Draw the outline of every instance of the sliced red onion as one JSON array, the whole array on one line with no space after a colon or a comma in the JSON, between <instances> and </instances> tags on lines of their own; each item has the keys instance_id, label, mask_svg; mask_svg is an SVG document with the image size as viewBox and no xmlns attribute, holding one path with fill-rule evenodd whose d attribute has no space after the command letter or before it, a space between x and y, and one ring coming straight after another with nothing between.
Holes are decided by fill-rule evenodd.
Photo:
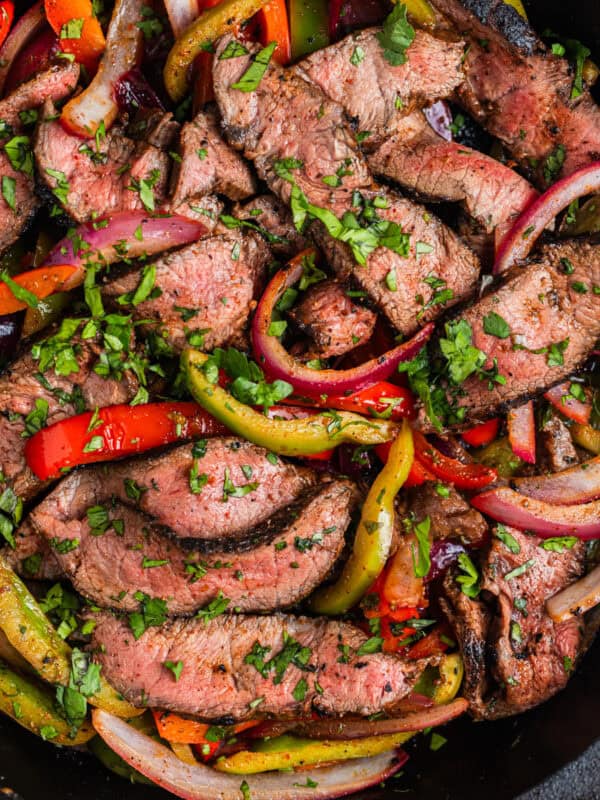
<instances>
[{"instance_id":1,"label":"sliced red onion","mask_svg":"<svg viewBox=\"0 0 600 800\"><path fill-rule=\"evenodd\" d=\"M571 618L580 616L600 603L600 565L585 576L550 598L546 603L546 608L551 618L558 623L565 621Z\"/></svg>"},{"instance_id":2,"label":"sliced red onion","mask_svg":"<svg viewBox=\"0 0 600 800\"><path fill-rule=\"evenodd\" d=\"M527 463L534 464L536 461L536 441L535 418L533 400L514 408L509 411L507 419L508 427L508 436L511 447L516 456Z\"/></svg>"},{"instance_id":3,"label":"sliced red onion","mask_svg":"<svg viewBox=\"0 0 600 800\"><path fill-rule=\"evenodd\" d=\"M583 464L574 466L560 472L548 475L542 475L513 479L512 486L520 493L552 505L576 505L593 501L600 498L600 455Z\"/></svg>"},{"instance_id":4,"label":"sliced red onion","mask_svg":"<svg viewBox=\"0 0 600 800\"><path fill-rule=\"evenodd\" d=\"M179 38L184 31L198 16L200 12L198 0L164 0L165 8L175 39Z\"/></svg>"},{"instance_id":5,"label":"sliced red onion","mask_svg":"<svg viewBox=\"0 0 600 800\"><path fill-rule=\"evenodd\" d=\"M7 77L16 58L23 48L35 35L41 31L46 23L46 19L42 2L38 2L33 5L17 20L5 41L0 49L0 95L2 94Z\"/></svg>"},{"instance_id":6,"label":"sliced red onion","mask_svg":"<svg viewBox=\"0 0 600 800\"><path fill-rule=\"evenodd\" d=\"M424 109L424 114L431 128L441 137L447 141L452 141L452 134L450 126L454 120L448 102L441 100L433 104L429 107Z\"/></svg>"},{"instance_id":7,"label":"sliced red onion","mask_svg":"<svg viewBox=\"0 0 600 800\"><path fill-rule=\"evenodd\" d=\"M105 220L101 219L79 225L73 233L61 240L50 252L42 267L58 264L70 264L83 267L88 261L98 261L104 264L108 264L123 260L124 257L135 258L145 255L151 255L196 241L206 234L207 230L202 223L180 215L160 216L152 217L141 211L126 211L114 214L107 219L108 224L104 225ZM80 275L75 276L71 288L81 282L83 271Z\"/></svg>"},{"instance_id":8,"label":"sliced red onion","mask_svg":"<svg viewBox=\"0 0 600 800\"><path fill-rule=\"evenodd\" d=\"M291 288L301 277L303 268L301 261L297 260L275 274L259 301L253 320L251 332L254 351L258 362L271 379L281 379L290 383L297 394L312 396L352 393L386 379L396 370L399 363L410 360L415 357L429 339L434 329L434 323L427 324L409 340L391 350L356 367L344 370L314 370L298 361L287 352L277 337L268 333L274 309L286 289Z\"/></svg>"},{"instance_id":9,"label":"sliced red onion","mask_svg":"<svg viewBox=\"0 0 600 800\"><path fill-rule=\"evenodd\" d=\"M544 394L545 399L549 401L560 413L578 423L584 425L588 424L591 416L592 408L591 403L582 402L569 394L571 385L571 381L567 381L552 388Z\"/></svg>"},{"instance_id":10,"label":"sliced red onion","mask_svg":"<svg viewBox=\"0 0 600 800\"><path fill-rule=\"evenodd\" d=\"M221 773L201 764L189 765L179 760L172 751L108 712L96 708L93 712L93 725L106 744L131 766L159 786L184 800L242 800L244 795L240 787L244 782L247 786L247 795L254 800L323 800L345 796L378 784L396 772L402 765L393 751L370 758L352 760L330 767L318 768L300 773L290 772L275 772L244 776Z\"/></svg>"},{"instance_id":11,"label":"sliced red onion","mask_svg":"<svg viewBox=\"0 0 600 800\"><path fill-rule=\"evenodd\" d=\"M531 204L520 216L498 246L494 270L495 274L503 273L517 262L526 258L536 241L543 231L563 209L576 199L600 191L600 161L596 161L576 171L567 177L558 181L549 189L535 200Z\"/></svg>"},{"instance_id":12,"label":"sliced red onion","mask_svg":"<svg viewBox=\"0 0 600 800\"><path fill-rule=\"evenodd\" d=\"M121 111L135 114L138 110L151 109L157 109L164 110L164 105L139 68L135 67L127 72L118 79L115 85L115 96L118 104Z\"/></svg>"},{"instance_id":13,"label":"sliced red onion","mask_svg":"<svg viewBox=\"0 0 600 800\"><path fill-rule=\"evenodd\" d=\"M0 368L16 356L17 346L20 338L23 325L24 315L23 311L10 314L0 315Z\"/></svg>"},{"instance_id":14,"label":"sliced red onion","mask_svg":"<svg viewBox=\"0 0 600 800\"><path fill-rule=\"evenodd\" d=\"M431 546L430 555L430 561L431 565L430 570L426 578L427 582L433 581L444 575L448 568L457 561L459 555L466 552L465 546L457 542L449 540L434 540Z\"/></svg>"},{"instance_id":15,"label":"sliced red onion","mask_svg":"<svg viewBox=\"0 0 600 800\"><path fill-rule=\"evenodd\" d=\"M471 505L495 520L523 531L530 531L543 537L576 536L582 539L591 539L600 538L600 501L576 505L553 505L519 493L507 487L499 487L484 492L471 498Z\"/></svg>"}]
</instances>

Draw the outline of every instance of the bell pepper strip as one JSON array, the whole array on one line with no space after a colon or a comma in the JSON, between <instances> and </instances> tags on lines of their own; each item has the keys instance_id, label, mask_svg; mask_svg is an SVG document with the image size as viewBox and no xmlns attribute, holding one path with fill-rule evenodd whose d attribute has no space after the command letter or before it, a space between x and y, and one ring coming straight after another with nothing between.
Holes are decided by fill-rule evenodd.
<instances>
[{"instance_id":1,"label":"bell pepper strip","mask_svg":"<svg viewBox=\"0 0 600 800\"><path fill-rule=\"evenodd\" d=\"M409 488L421 485L427 481L431 481L435 480L435 476L424 467L420 462L415 459L412 464L409 474L403 488ZM383 444L378 445L374 448L377 455L382 462L386 463L388 459L391 446L391 441Z\"/></svg>"},{"instance_id":2,"label":"bell pepper strip","mask_svg":"<svg viewBox=\"0 0 600 800\"><path fill-rule=\"evenodd\" d=\"M408 18L421 26L433 26L436 22L436 13L428 0L401 0L406 7ZM516 3L521 0L515 0ZM397 2L397 0L392 1Z\"/></svg>"},{"instance_id":3,"label":"bell pepper strip","mask_svg":"<svg viewBox=\"0 0 600 800\"><path fill-rule=\"evenodd\" d=\"M271 1L258 12L257 19L260 31L260 41L265 46L274 41L278 43L273 55L273 60L282 65L290 64L291 58L291 49L290 32L286 0L269 0Z\"/></svg>"},{"instance_id":4,"label":"bell pepper strip","mask_svg":"<svg viewBox=\"0 0 600 800\"><path fill-rule=\"evenodd\" d=\"M154 786L154 782L148 779L128 764L113 750L108 746L100 736L95 736L87 745L87 749L95 756L106 769L118 776L127 780L131 783L139 783Z\"/></svg>"},{"instance_id":5,"label":"bell pepper strip","mask_svg":"<svg viewBox=\"0 0 600 800\"><path fill-rule=\"evenodd\" d=\"M72 296L67 292L60 291L52 294L45 298L42 297L35 308L29 307L26 311L24 320L22 333L23 337L31 336L43 330L60 319L63 315L65 310L72 300Z\"/></svg>"},{"instance_id":6,"label":"bell pepper strip","mask_svg":"<svg viewBox=\"0 0 600 800\"><path fill-rule=\"evenodd\" d=\"M500 437L492 442L474 455L479 463L483 464L496 470L499 476L503 478L510 478L522 467L524 462L517 456L513 452L507 437Z\"/></svg>"},{"instance_id":7,"label":"bell pepper strip","mask_svg":"<svg viewBox=\"0 0 600 800\"><path fill-rule=\"evenodd\" d=\"M326 412L301 419L286 420L270 419L252 408L238 401L230 394L219 386L210 382L203 371L203 366L209 358L206 354L187 348L182 355L181 363L187 378L188 387L193 397L202 407L234 433L277 454L291 456L304 456L324 451L343 443L374 445L392 439L396 431L396 424L380 420L366 420L362 417L346 412Z\"/></svg>"},{"instance_id":8,"label":"bell pepper strip","mask_svg":"<svg viewBox=\"0 0 600 800\"><path fill-rule=\"evenodd\" d=\"M407 652L407 657L415 660L427 658L431 658L445 652L449 648L451 639L445 634L444 629L441 625L437 625L434 630L429 633L410 647Z\"/></svg>"},{"instance_id":9,"label":"bell pepper strip","mask_svg":"<svg viewBox=\"0 0 600 800\"><path fill-rule=\"evenodd\" d=\"M600 431L589 425L583 425L576 423L571 426L570 430L573 441L579 446L595 454L600 454Z\"/></svg>"},{"instance_id":10,"label":"bell pepper strip","mask_svg":"<svg viewBox=\"0 0 600 800\"><path fill-rule=\"evenodd\" d=\"M212 77L213 54L202 50L194 59L192 70L194 76L193 87L193 106L194 112L201 110L207 103L212 102L215 98Z\"/></svg>"},{"instance_id":11,"label":"bell pepper strip","mask_svg":"<svg viewBox=\"0 0 600 800\"><path fill-rule=\"evenodd\" d=\"M6 564L0 556L0 628L10 643L26 660L37 673L40 678L48 683L68 686L71 672L71 648L57 633L23 582ZM100 676L101 690L88 699L91 704L102 708L118 716L131 717L143 712L122 699L120 695Z\"/></svg>"},{"instance_id":12,"label":"bell pepper strip","mask_svg":"<svg viewBox=\"0 0 600 800\"><path fill-rule=\"evenodd\" d=\"M544 398L557 410L563 415L582 425L587 425L590 420L592 412L592 405L586 392L580 384L573 384L580 389L585 396L583 400L575 397L571 392L573 385L569 380L554 387L544 394Z\"/></svg>"},{"instance_id":13,"label":"bell pepper strip","mask_svg":"<svg viewBox=\"0 0 600 800\"><path fill-rule=\"evenodd\" d=\"M293 419L306 418L312 415L308 408L294 406L280 405L276 405L271 407L267 412L268 419ZM335 450L331 448L318 453L314 453L303 456L306 460L328 461L333 457ZM220 385L226 386L226 384L220 382Z\"/></svg>"},{"instance_id":14,"label":"bell pepper strip","mask_svg":"<svg viewBox=\"0 0 600 800\"><path fill-rule=\"evenodd\" d=\"M25 457L29 467L40 480L57 479L65 469L84 464L95 463L133 455L168 444L193 438L218 436L227 433L228 429L193 402L163 402L134 406L125 404L105 407L93 412L87 412L62 420L42 429L27 440L25 447Z\"/></svg>"},{"instance_id":15,"label":"bell pepper strip","mask_svg":"<svg viewBox=\"0 0 600 800\"><path fill-rule=\"evenodd\" d=\"M60 290L71 277L79 270L71 265L56 265L32 270L11 277L4 273L0 277L0 315L8 314L28 308L37 308L39 300L47 297Z\"/></svg>"},{"instance_id":16,"label":"bell pepper strip","mask_svg":"<svg viewBox=\"0 0 600 800\"><path fill-rule=\"evenodd\" d=\"M413 394L409 389L384 381L380 381L370 386L350 394L324 394L317 397L305 398L293 395L284 401L298 405L314 406L348 411L378 418L391 419L395 421L400 421L405 418L412 419L416 418L416 413Z\"/></svg>"},{"instance_id":17,"label":"bell pepper strip","mask_svg":"<svg viewBox=\"0 0 600 800\"><path fill-rule=\"evenodd\" d=\"M402 626L401 622L397 623L388 616L381 618L380 625L380 634L383 639L382 650L387 653L398 653L406 651L407 647L407 640L416 632L415 628L408 626Z\"/></svg>"},{"instance_id":18,"label":"bell pepper strip","mask_svg":"<svg viewBox=\"0 0 600 800\"><path fill-rule=\"evenodd\" d=\"M408 476L414 455L412 432L408 423L405 419L392 446L388 460L374 481L364 503L351 554L336 582L317 591L310 600L310 606L315 613L328 615L345 613L358 602L385 567L392 543L395 516L394 499Z\"/></svg>"},{"instance_id":19,"label":"bell pepper strip","mask_svg":"<svg viewBox=\"0 0 600 800\"><path fill-rule=\"evenodd\" d=\"M296 60L315 51L325 47L329 44L328 25L328 0L289 0L289 17L291 45L291 58Z\"/></svg>"},{"instance_id":20,"label":"bell pepper strip","mask_svg":"<svg viewBox=\"0 0 600 800\"><path fill-rule=\"evenodd\" d=\"M56 710L56 695L54 691L14 671L0 660L0 712L7 715L28 731L57 745L70 746L78 746L84 744L95 736L95 730L86 719L77 730Z\"/></svg>"},{"instance_id":21,"label":"bell pepper strip","mask_svg":"<svg viewBox=\"0 0 600 800\"><path fill-rule=\"evenodd\" d=\"M267 4L270 0L224 0L218 5L207 10L191 25L184 32L176 41L167 58L164 69L164 80L167 91L174 102L181 102L189 88L189 70L196 56L206 47L228 32L234 31L245 21L249 19Z\"/></svg>"},{"instance_id":22,"label":"bell pepper strip","mask_svg":"<svg viewBox=\"0 0 600 800\"><path fill-rule=\"evenodd\" d=\"M286 770L312 764L357 758L384 752L396 748L413 736L418 732L403 732L347 740L327 739L320 740L298 737L287 734L267 740L258 740L251 749L218 759L214 766L217 771L235 774L252 774L274 770ZM458 653L441 657L439 665L439 679L436 683L432 698L435 705L446 705L453 701L459 691L463 676L463 663Z\"/></svg>"},{"instance_id":23,"label":"bell pepper strip","mask_svg":"<svg viewBox=\"0 0 600 800\"><path fill-rule=\"evenodd\" d=\"M171 743L185 743L187 744L206 741L205 735L210 725L192 719L184 718L170 711L156 710L152 710L152 712L158 733L161 738L165 739Z\"/></svg>"},{"instance_id":24,"label":"bell pepper strip","mask_svg":"<svg viewBox=\"0 0 600 800\"><path fill-rule=\"evenodd\" d=\"M482 447L491 443L497 436L500 424L500 420L496 417L462 432L461 437L466 443L474 447Z\"/></svg>"},{"instance_id":25,"label":"bell pepper strip","mask_svg":"<svg viewBox=\"0 0 600 800\"><path fill-rule=\"evenodd\" d=\"M382 594L392 610L394 608L417 607L422 608L428 606L423 577L417 577L413 566L418 550L418 544L413 533L401 536L398 548L387 565L385 579L382 588Z\"/></svg>"},{"instance_id":26,"label":"bell pepper strip","mask_svg":"<svg viewBox=\"0 0 600 800\"><path fill-rule=\"evenodd\" d=\"M100 24L94 14L91 0L43 0L47 19L55 34L60 37L60 44L63 52L72 54L78 63L83 64L87 70L92 71L96 69L99 59L104 51L106 43Z\"/></svg>"},{"instance_id":27,"label":"bell pepper strip","mask_svg":"<svg viewBox=\"0 0 600 800\"><path fill-rule=\"evenodd\" d=\"M455 459L449 458L434 448L419 431L414 431L415 457L423 466L437 478L445 482L454 484L458 489L473 489L482 488L497 480L498 475L496 470L477 463L465 464Z\"/></svg>"},{"instance_id":28,"label":"bell pepper strip","mask_svg":"<svg viewBox=\"0 0 600 800\"><path fill-rule=\"evenodd\" d=\"M1 0L0 5L0 46L3 44L9 33L14 17L14 3L10 0Z\"/></svg>"}]
</instances>

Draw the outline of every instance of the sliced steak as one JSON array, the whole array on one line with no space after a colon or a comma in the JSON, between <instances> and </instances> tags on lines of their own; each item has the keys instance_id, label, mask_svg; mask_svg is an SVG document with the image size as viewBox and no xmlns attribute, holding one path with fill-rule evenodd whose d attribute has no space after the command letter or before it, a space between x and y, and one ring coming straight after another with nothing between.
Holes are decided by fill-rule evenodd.
<instances>
[{"instance_id":1,"label":"sliced steak","mask_svg":"<svg viewBox=\"0 0 600 800\"><path fill-rule=\"evenodd\" d=\"M576 580L584 572L585 544L579 543L558 553L542 548L543 540L516 530L503 528L501 533L509 533L513 540L507 545L495 536L483 558L480 599L472 600L460 595L453 573L449 574L446 584L449 599L445 602L455 625L455 629L466 663L475 655L476 664L472 663L466 672L474 678L465 685L465 695L470 702L471 713L478 719L502 717L522 712L546 700L566 685L572 664L577 660L581 645L581 632L577 619L556 625L546 613L545 604L547 599ZM486 639L482 659L481 635ZM487 606L488 612L483 611L477 606Z\"/></svg>"},{"instance_id":2,"label":"sliced steak","mask_svg":"<svg viewBox=\"0 0 600 800\"><path fill-rule=\"evenodd\" d=\"M568 427L558 415L552 414L549 419L545 419L541 428L540 437L543 450L543 461L549 472L559 472L579 463L579 458Z\"/></svg>"},{"instance_id":3,"label":"sliced steak","mask_svg":"<svg viewBox=\"0 0 600 800\"><path fill-rule=\"evenodd\" d=\"M464 65L466 78L457 95L468 112L478 120L491 134L502 140L514 157L527 167L533 162L539 164L537 175L541 186L558 176L559 170L551 169L550 156L556 155L558 146L564 148L563 175L568 175L579 167L600 157L600 111L587 90L576 97L572 97L574 74L566 60L554 55L539 41L514 9L505 7L501 0L463 5L457 0L435 0L435 5L468 42ZM511 26L518 35L508 39L504 34L511 34Z\"/></svg>"},{"instance_id":4,"label":"sliced steak","mask_svg":"<svg viewBox=\"0 0 600 800\"><path fill-rule=\"evenodd\" d=\"M173 149L176 138L182 126L174 119L172 112L165 112L159 109L150 110L139 110L134 120L128 127L128 132L132 137L145 142L161 150L168 151Z\"/></svg>"},{"instance_id":5,"label":"sliced steak","mask_svg":"<svg viewBox=\"0 0 600 800\"><path fill-rule=\"evenodd\" d=\"M57 519L76 520L83 518L90 507L116 500L139 509L178 538L191 540L188 544L214 550L218 548L237 549L254 545L253 530L275 513L290 504L315 482L315 474L312 470L295 466L270 457L268 452L247 442L232 438L216 438L207 441L205 455L194 457L192 444L181 445L162 454L77 471L66 477L42 504L44 512ZM190 470L197 469L201 490L194 494L190 485ZM40 506L32 514L33 523L39 510Z\"/></svg>"},{"instance_id":6,"label":"sliced steak","mask_svg":"<svg viewBox=\"0 0 600 800\"><path fill-rule=\"evenodd\" d=\"M9 203L6 198L10 189L5 192L0 193L0 252L4 250L18 240L21 233L33 217L39 206L39 200L35 194L35 183L33 175L29 175L21 169L15 169L4 150L0 150L0 181L4 179L6 183L14 188L14 198Z\"/></svg>"},{"instance_id":7,"label":"sliced steak","mask_svg":"<svg viewBox=\"0 0 600 800\"><path fill-rule=\"evenodd\" d=\"M261 237L253 232L242 232L238 230L208 237L155 260L155 286L161 293L156 297L147 299L135 306L133 313L135 319L152 321L148 328L160 334L170 346L179 351L184 350L193 334L203 336L203 348L210 350L239 338L244 332L256 293L262 282L266 266L271 258L268 247ZM111 280L103 289L104 295L113 299L130 292L132 297L141 280L140 271L131 271L122 277Z\"/></svg>"},{"instance_id":8,"label":"sliced steak","mask_svg":"<svg viewBox=\"0 0 600 800\"><path fill-rule=\"evenodd\" d=\"M3 560L15 571L24 578L28 579L49 580L56 581L64 578L64 571L49 543L44 536L38 534L29 521L26 518L15 533L15 548L5 547L1 550Z\"/></svg>"},{"instance_id":9,"label":"sliced steak","mask_svg":"<svg viewBox=\"0 0 600 800\"><path fill-rule=\"evenodd\" d=\"M261 697L258 714L279 717L299 716L313 711L334 715L376 713L392 705L407 694L421 670L418 662L406 663L393 655L356 653L368 638L360 630L343 622L282 615L221 617L205 622L199 619L171 621L159 628L150 628L136 642L126 622L104 612L95 616L96 624L92 639L92 647L105 679L134 704L168 709L209 719L233 722L256 716L257 712L253 707ZM181 675L176 683L164 663L169 660L184 663ZM299 684L306 689L302 700L294 700L294 690ZM278 656L278 672L270 660Z\"/></svg>"},{"instance_id":10,"label":"sliced steak","mask_svg":"<svg viewBox=\"0 0 600 800\"><path fill-rule=\"evenodd\" d=\"M387 248L379 247L368 257L366 267L357 264L348 244L329 237L324 228L315 226L311 229L326 256L326 260L342 280L351 279L364 289L395 328L405 335L412 334L427 321L434 319L444 310L473 293L479 276L479 264L476 257L451 230L434 217L424 208L388 190L382 190L376 194L372 192L363 192L363 197L371 200L377 196L385 202L385 208L378 208L377 213L382 218L399 224L403 233L410 237L407 257L403 257Z\"/></svg>"},{"instance_id":11,"label":"sliced steak","mask_svg":"<svg viewBox=\"0 0 600 800\"><path fill-rule=\"evenodd\" d=\"M213 68L213 78L224 131L231 144L244 151L245 156L254 162L260 178L264 179L274 193L287 203L291 192L290 174L311 202L322 207L331 207L331 191L322 178L344 172L342 183L347 193L370 184L371 178L364 160L355 149L355 143L341 107L328 99L320 90L303 79L297 70L282 68L271 62L257 89L250 93L230 88L247 69L251 61L251 56L223 59L218 57L233 39L226 37L219 42ZM302 163L302 168L285 171L284 159ZM341 203L342 208L350 204L349 194Z\"/></svg>"},{"instance_id":12,"label":"sliced steak","mask_svg":"<svg viewBox=\"0 0 600 800\"><path fill-rule=\"evenodd\" d=\"M326 358L344 354L367 342L373 333L377 317L375 313L363 306L358 305L349 297L343 284L332 280L327 280L310 287L298 305L291 309L288 313L295 325L312 340L313 345L305 355L311 358L317 357Z\"/></svg>"},{"instance_id":13,"label":"sliced steak","mask_svg":"<svg viewBox=\"0 0 600 800\"><path fill-rule=\"evenodd\" d=\"M257 226L268 243L270 248L274 255L284 258L288 258L309 246L309 241L296 230L289 209L273 195L261 195L241 205L236 205L233 210L233 216Z\"/></svg>"},{"instance_id":14,"label":"sliced steak","mask_svg":"<svg viewBox=\"0 0 600 800\"><path fill-rule=\"evenodd\" d=\"M84 140L67 132L56 118L54 107L50 102L44 106L44 114L36 132L34 151L39 174L57 198L65 211L77 222L84 222L95 217L125 210L140 210L144 208L140 193L145 186L144 197L151 195L157 208L165 197L170 159L167 153L145 142L136 142L126 136L122 128L114 125L105 136L97 139Z\"/></svg>"},{"instance_id":15,"label":"sliced steak","mask_svg":"<svg viewBox=\"0 0 600 800\"><path fill-rule=\"evenodd\" d=\"M370 28L350 35L334 45L318 50L300 62L299 69L329 97L341 105L360 131L371 133L364 143L368 148L374 138L385 136L398 117L451 95L464 79L462 68L464 42L438 38L423 30L417 30L413 41L406 51L406 63L394 67L384 58L384 50L378 39L381 29Z\"/></svg>"},{"instance_id":16,"label":"sliced steak","mask_svg":"<svg viewBox=\"0 0 600 800\"><path fill-rule=\"evenodd\" d=\"M42 375L37 361L29 354L23 355L10 365L0 377L0 469L15 493L27 501L44 486L25 465L24 448L27 434L25 419L36 407L36 400L44 401L49 405L45 425L51 424L85 410L130 401L139 387L133 374L127 371L121 381L114 378L105 379L94 371L101 349L94 339L74 342L78 371L65 376L56 374L51 367Z\"/></svg>"},{"instance_id":17,"label":"sliced steak","mask_svg":"<svg viewBox=\"0 0 600 800\"><path fill-rule=\"evenodd\" d=\"M166 212L183 216L200 222L205 225L209 233L213 232L218 224L219 217L222 213L224 206L223 202L213 195L208 195L200 197L192 197L177 205L170 203L166 203L164 207Z\"/></svg>"},{"instance_id":18,"label":"sliced steak","mask_svg":"<svg viewBox=\"0 0 600 800\"><path fill-rule=\"evenodd\" d=\"M498 372L507 381L502 384L472 376L463 383L455 399L456 404L467 408L469 422L494 414L498 407L514 404L559 382L574 371L586 358L600 335L600 298L592 288L600 284L600 247L586 242L566 242L541 248L535 261L525 268L517 267L498 289L489 293L460 316L473 328L472 344L488 356L485 368L492 368L495 359ZM503 318L508 325L510 334L507 338L499 338L484 331L484 319L493 312Z\"/></svg>"},{"instance_id":19,"label":"sliced steak","mask_svg":"<svg viewBox=\"0 0 600 800\"><path fill-rule=\"evenodd\" d=\"M109 520L120 520L117 533L112 526L102 536L94 535L86 514L65 519L56 515L56 503L45 501L33 512L32 519L36 529L52 545L54 558L79 592L96 604L128 611L138 610L137 592L167 600L169 614L193 613L221 595L229 600L228 611L244 612L273 610L293 605L306 596L327 577L344 547L344 534L350 522L350 516L358 498L355 488L349 481L332 481L309 489L293 504L283 509L251 532L256 544L250 550L239 552L222 551L206 555L184 549L166 530L140 511L117 503L108 510ZM60 542L79 542L77 547L64 554L60 553Z\"/></svg>"},{"instance_id":20,"label":"sliced steak","mask_svg":"<svg viewBox=\"0 0 600 800\"><path fill-rule=\"evenodd\" d=\"M462 202L468 212L488 234L496 231L500 239L514 220L538 194L529 183L517 173L491 157L456 142L447 142L433 130L422 112L414 112L399 123L395 130L367 160L374 174L388 177L426 199Z\"/></svg>"},{"instance_id":21,"label":"sliced steak","mask_svg":"<svg viewBox=\"0 0 600 800\"><path fill-rule=\"evenodd\" d=\"M55 103L67 97L76 89L80 70L78 63L63 63L59 65L54 65L47 70L36 75L26 82L21 84L10 94L0 101L0 121L17 133L22 127L23 123L21 117L22 112L38 108L48 101Z\"/></svg>"},{"instance_id":22,"label":"sliced steak","mask_svg":"<svg viewBox=\"0 0 600 800\"><path fill-rule=\"evenodd\" d=\"M429 516L431 523L431 533L434 539L457 539L466 544L473 546L479 546L488 536L488 526L483 516L476 510L471 508L469 504L453 486L444 486L448 491L440 495L437 490L434 482L429 481L420 486L407 490L405 497L403 513L413 516L416 521L420 521Z\"/></svg>"},{"instance_id":23,"label":"sliced steak","mask_svg":"<svg viewBox=\"0 0 600 800\"><path fill-rule=\"evenodd\" d=\"M183 125L179 141L179 154L181 161L176 161L171 180L172 203L177 204L190 197L197 197L212 193L223 194L233 200L242 200L256 193L255 180L248 165L241 156L222 139L218 125L218 119L215 111L209 110L198 113L192 121Z\"/></svg>"}]
</instances>

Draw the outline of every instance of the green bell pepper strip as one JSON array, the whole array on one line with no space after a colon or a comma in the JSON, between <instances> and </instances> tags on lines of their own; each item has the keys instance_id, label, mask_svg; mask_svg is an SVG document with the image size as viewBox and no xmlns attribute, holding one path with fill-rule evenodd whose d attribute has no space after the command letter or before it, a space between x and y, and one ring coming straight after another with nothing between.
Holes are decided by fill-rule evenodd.
<instances>
[{"instance_id":1,"label":"green bell pepper strip","mask_svg":"<svg viewBox=\"0 0 600 800\"><path fill-rule=\"evenodd\" d=\"M0 556L0 627L9 643L31 666L41 678L48 683L66 686L69 684L71 665L71 648L57 633L25 585ZM90 703L121 717L132 717L144 712L136 708L122 699L118 693L100 677L101 688L99 692L89 698Z\"/></svg>"},{"instance_id":2,"label":"green bell pepper strip","mask_svg":"<svg viewBox=\"0 0 600 800\"><path fill-rule=\"evenodd\" d=\"M289 13L292 57L293 61L329 45L328 22L328 0L289 0Z\"/></svg>"},{"instance_id":3,"label":"green bell pepper strip","mask_svg":"<svg viewBox=\"0 0 600 800\"><path fill-rule=\"evenodd\" d=\"M82 745L96 734L89 721L84 721L76 731L56 710L56 700L54 692L48 687L40 685L10 669L4 662L0 661L0 711L10 717L27 730L55 744L70 746Z\"/></svg>"},{"instance_id":4,"label":"green bell pepper strip","mask_svg":"<svg viewBox=\"0 0 600 800\"><path fill-rule=\"evenodd\" d=\"M290 420L270 419L252 408L238 401L224 389L208 380L202 368L208 359L206 354L188 348L182 355L182 366L186 375L188 387L193 397L202 407L236 434L279 455L292 456L303 456L322 452L343 443L351 443L363 445L374 445L391 440L398 428L394 423L383 420L368 420L351 412L325 412L312 416Z\"/></svg>"},{"instance_id":5,"label":"green bell pepper strip","mask_svg":"<svg viewBox=\"0 0 600 800\"><path fill-rule=\"evenodd\" d=\"M518 456L514 454L507 437L502 437L495 440L485 447L474 454L475 460L484 465L496 469L500 477L505 478L510 478L525 464Z\"/></svg>"},{"instance_id":6,"label":"green bell pepper strip","mask_svg":"<svg viewBox=\"0 0 600 800\"><path fill-rule=\"evenodd\" d=\"M405 419L400 432L392 444L387 462L371 486L363 507L351 554L336 582L317 591L310 601L311 608L316 614L336 615L345 613L359 601L383 569L389 556L394 528L394 502L396 495L408 477L414 458L413 432Z\"/></svg>"}]
</instances>

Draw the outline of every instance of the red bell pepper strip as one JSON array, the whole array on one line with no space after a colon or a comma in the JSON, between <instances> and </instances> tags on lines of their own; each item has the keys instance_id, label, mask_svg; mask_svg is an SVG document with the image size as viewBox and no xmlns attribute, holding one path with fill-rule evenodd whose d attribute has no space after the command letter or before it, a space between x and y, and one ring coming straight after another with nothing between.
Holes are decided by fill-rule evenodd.
<instances>
[{"instance_id":1,"label":"red bell pepper strip","mask_svg":"<svg viewBox=\"0 0 600 800\"><path fill-rule=\"evenodd\" d=\"M496 417L462 432L461 437L466 443L474 447L481 447L490 444L497 436L499 428L500 420Z\"/></svg>"},{"instance_id":2,"label":"red bell pepper strip","mask_svg":"<svg viewBox=\"0 0 600 800\"><path fill-rule=\"evenodd\" d=\"M473 463L465 464L455 459L449 458L434 448L419 431L414 431L415 459L437 478L445 482L454 484L458 489L476 489L484 487L497 480L498 474L496 470L479 463Z\"/></svg>"},{"instance_id":3,"label":"red bell pepper strip","mask_svg":"<svg viewBox=\"0 0 600 800\"><path fill-rule=\"evenodd\" d=\"M407 653L407 658L414 659L430 658L444 652L449 648L449 639L448 634L443 627L438 625L431 632L411 646ZM446 641L441 637L445 637Z\"/></svg>"},{"instance_id":4,"label":"red bell pepper strip","mask_svg":"<svg viewBox=\"0 0 600 800\"><path fill-rule=\"evenodd\" d=\"M91 0L44 0L46 16L51 27L60 38L61 49L65 52L74 55L78 63L82 64L90 71L94 71L105 48L106 42L101 26L94 14Z\"/></svg>"},{"instance_id":5,"label":"red bell pepper strip","mask_svg":"<svg viewBox=\"0 0 600 800\"><path fill-rule=\"evenodd\" d=\"M348 411L380 418L387 418L400 422L403 418L414 419L416 415L413 393L408 389L385 381L380 381L372 385L349 395L324 395L310 399L291 395L289 402L294 404Z\"/></svg>"},{"instance_id":6,"label":"red bell pepper strip","mask_svg":"<svg viewBox=\"0 0 600 800\"><path fill-rule=\"evenodd\" d=\"M60 290L71 276L80 270L77 266L69 265L54 265L24 272L12 277L3 272L0 276L0 314L10 314L28 307L37 305L37 300L42 299Z\"/></svg>"},{"instance_id":7,"label":"red bell pepper strip","mask_svg":"<svg viewBox=\"0 0 600 800\"><path fill-rule=\"evenodd\" d=\"M1 0L0 5L0 46L3 44L9 33L14 17L14 3L10 0Z\"/></svg>"},{"instance_id":8,"label":"red bell pepper strip","mask_svg":"<svg viewBox=\"0 0 600 800\"><path fill-rule=\"evenodd\" d=\"M409 475L403 487L408 488L421 485L427 481L431 481L435 480L435 476L430 472L416 459L413 462ZM391 446L391 442L378 445L374 448L376 454L383 463L387 462Z\"/></svg>"},{"instance_id":9,"label":"red bell pepper strip","mask_svg":"<svg viewBox=\"0 0 600 800\"><path fill-rule=\"evenodd\" d=\"M133 455L174 442L199 437L208 437L226 434L227 429L194 402L162 402L136 406L124 405L109 406L93 412L86 412L55 423L41 430L28 439L25 448L25 457L28 465L40 480L59 478L63 470L84 464L100 462Z\"/></svg>"}]
</instances>

